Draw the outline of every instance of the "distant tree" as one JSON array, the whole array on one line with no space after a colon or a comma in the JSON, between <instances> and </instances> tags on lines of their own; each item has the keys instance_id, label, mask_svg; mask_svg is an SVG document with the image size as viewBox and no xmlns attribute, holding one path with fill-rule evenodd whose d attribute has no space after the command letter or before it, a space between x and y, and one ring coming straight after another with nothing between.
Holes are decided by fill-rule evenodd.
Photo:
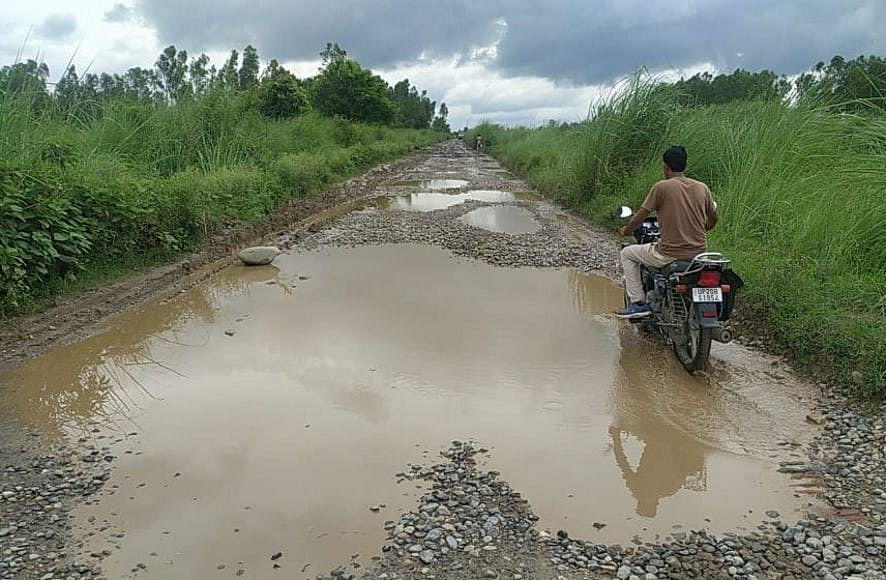
<instances>
[{"instance_id":1,"label":"distant tree","mask_svg":"<svg viewBox=\"0 0 886 580\"><path fill-rule=\"evenodd\" d=\"M183 50L179 52L173 44L164 49L155 64L161 88L170 102L176 102L190 92L190 86L186 81L187 69L187 52Z\"/></svg>"},{"instance_id":2,"label":"distant tree","mask_svg":"<svg viewBox=\"0 0 886 580\"><path fill-rule=\"evenodd\" d=\"M259 111L265 116L273 118L281 118L294 117L303 113L310 107L307 92L298 79L279 64L276 60L272 60L263 74L258 90Z\"/></svg>"},{"instance_id":3,"label":"distant tree","mask_svg":"<svg viewBox=\"0 0 886 580\"><path fill-rule=\"evenodd\" d=\"M441 132L450 133L451 131L447 118L449 113L448 108L445 103L441 103L438 114L434 119L431 128L436 131Z\"/></svg>"},{"instance_id":4,"label":"distant tree","mask_svg":"<svg viewBox=\"0 0 886 580\"><path fill-rule=\"evenodd\" d=\"M347 52L336 43L328 42L324 50L320 54L324 67L333 62L348 59Z\"/></svg>"},{"instance_id":5,"label":"distant tree","mask_svg":"<svg viewBox=\"0 0 886 580\"><path fill-rule=\"evenodd\" d=\"M209 58L205 53L201 53L198 57L192 58L188 70L192 91L196 95L201 95L205 93L209 86L212 79L210 69L206 67L209 63Z\"/></svg>"},{"instance_id":6,"label":"distant tree","mask_svg":"<svg viewBox=\"0 0 886 580\"><path fill-rule=\"evenodd\" d=\"M46 86L49 70L45 63L40 63L34 60L29 60L24 62L19 62L9 66L4 66L0 71L0 96L13 94L25 100L34 112L43 110L50 99Z\"/></svg>"},{"instance_id":7,"label":"distant tree","mask_svg":"<svg viewBox=\"0 0 886 580\"><path fill-rule=\"evenodd\" d=\"M80 85L79 78L76 71L76 67L72 64L66 70L56 85L54 93L56 99L62 108L68 109L74 106L80 100Z\"/></svg>"},{"instance_id":8,"label":"distant tree","mask_svg":"<svg viewBox=\"0 0 886 580\"><path fill-rule=\"evenodd\" d=\"M124 78L116 74L101 73L99 76L99 88L102 98L108 100L122 98L126 96L126 90Z\"/></svg>"},{"instance_id":9,"label":"distant tree","mask_svg":"<svg viewBox=\"0 0 886 580\"><path fill-rule=\"evenodd\" d=\"M426 92L419 93L416 87L411 86L408 79L403 79L388 90L388 95L395 105L396 109L394 124L398 126L412 128L428 128L431 124L436 106L427 96Z\"/></svg>"},{"instance_id":10,"label":"distant tree","mask_svg":"<svg viewBox=\"0 0 886 580\"><path fill-rule=\"evenodd\" d=\"M340 116L351 120L382 123L390 123L394 118L397 109L388 95L388 87L384 80L361 66L356 62L347 58L336 58L331 60L311 84L312 100L315 108L324 114L330 116Z\"/></svg>"},{"instance_id":11,"label":"distant tree","mask_svg":"<svg viewBox=\"0 0 886 580\"><path fill-rule=\"evenodd\" d=\"M244 48L239 74L239 88L242 90L257 85L260 66L259 56L256 49L251 44Z\"/></svg>"},{"instance_id":12,"label":"distant tree","mask_svg":"<svg viewBox=\"0 0 886 580\"><path fill-rule=\"evenodd\" d=\"M239 85L239 73L238 69L239 55L236 50L232 50L228 59L219 71L216 80L221 86L229 90L236 89Z\"/></svg>"},{"instance_id":13,"label":"distant tree","mask_svg":"<svg viewBox=\"0 0 886 580\"><path fill-rule=\"evenodd\" d=\"M46 92L46 81L49 75L49 70L46 64L30 59L26 61L3 67L0 71L0 91L8 93L30 93L34 94Z\"/></svg>"},{"instance_id":14,"label":"distant tree","mask_svg":"<svg viewBox=\"0 0 886 580\"><path fill-rule=\"evenodd\" d=\"M81 79L80 83L81 85L80 91L81 99L86 100L97 100L99 97L99 76L93 73L86 73Z\"/></svg>"},{"instance_id":15,"label":"distant tree","mask_svg":"<svg viewBox=\"0 0 886 580\"><path fill-rule=\"evenodd\" d=\"M159 85L159 81L157 77L156 71L139 67L132 67L124 73L123 78L126 88L126 93L129 98L145 101L155 99Z\"/></svg>"},{"instance_id":16,"label":"distant tree","mask_svg":"<svg viewBox=\"0 0 886 580\"><path fill-rule=\"evenodd\" d=\"M827 104L844 111L861 111L873 108L883 110L886 106L886 58L874 56L862 56L849 61L839 55L832 58L829 64L820 62L808 73L801 75L796 83L799 100L819 104Z\"/></svg>"},{"instance_id":17,"label":"distant tree","mask_svg":"<svg viewBox=\"0 0 886 580\"><path fill-rule=\"evenodd\" d=\"M735 101L754 100L782 100L790 89L790 84L783 76L779 76L768 70L753 73L739 68L730 74L722 74L714 76L709 72L699 73L688 79L681 79L673 84L679 94L679 103L688 106L718 104L723 104Z\"/></svg>"}]
</instances>

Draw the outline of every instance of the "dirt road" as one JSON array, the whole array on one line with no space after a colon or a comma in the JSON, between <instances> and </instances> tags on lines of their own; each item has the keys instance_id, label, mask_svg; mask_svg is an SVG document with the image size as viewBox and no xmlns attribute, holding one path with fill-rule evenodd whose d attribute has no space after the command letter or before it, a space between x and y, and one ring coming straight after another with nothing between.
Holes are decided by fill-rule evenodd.
<instances>
[{"instance_id":1,"label":"dirt road","mask_svg":"<svg viewBox=\"0 0 886 580\"><path fill-rule=\"evenodd\" d=\"M711 372L694 378L684 373L665 346L642 337L610 314L621 303L616 239L543 199L489 158L450 141L341 186L324 198L292 205L262 228L285 252L269 267L245 268L226 257L247 234L234 231L201 255L92 293L0 333L6 372L0 376L2 429L0 494L0 578L313 578L331 571L339 578L716 578L883 578L886 539L882 417L851 409L844 399L798 379L784 361L739 345L716 345Z\"/></svg>"}]
</instances>

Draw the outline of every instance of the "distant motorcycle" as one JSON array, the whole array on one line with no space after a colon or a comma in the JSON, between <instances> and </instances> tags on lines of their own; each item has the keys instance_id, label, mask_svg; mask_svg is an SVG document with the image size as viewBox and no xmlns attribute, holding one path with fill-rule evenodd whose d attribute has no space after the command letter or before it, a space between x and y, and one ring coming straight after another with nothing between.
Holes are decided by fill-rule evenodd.
<instances>
[{"instance_id":1,"label":"distant motorcycle","mask_svg":"<svg viewBox=\"0 0 886 580\"><path fill-rule=\"evenodd\" d=\"M707 365L712 339L725 344L732 340L732 333L722 325L731 317L737 291L744 285L742 280L730 267L731 261L720 252L706 252L696 256L691 260L677 260L660 269L641 266L641 274L647 302L653 311L650 317L629 320L643 330L660 336L671 345L676 356L685 369L690 372L701 370ZM651 216L646 218L633 234L638 244L657 243L660 239L660 230L658 218ZM622 206L619 211L619 218L630 218L634 213L630 207ZM630 303L625 295L625 306Z\"/></svg>"}]
</instances>

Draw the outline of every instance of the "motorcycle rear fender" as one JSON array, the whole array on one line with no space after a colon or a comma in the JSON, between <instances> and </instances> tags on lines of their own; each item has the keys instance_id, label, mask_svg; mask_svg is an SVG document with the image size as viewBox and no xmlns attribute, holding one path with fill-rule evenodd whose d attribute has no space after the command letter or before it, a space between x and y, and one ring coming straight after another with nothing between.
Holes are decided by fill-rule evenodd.
<instances>
[{"instance_id":1,"label":"motorcycle rear fender","mask_svg":"<svg viewBox=\"0 0 886 580\"><path fill-rule=\"evenodd\" d=\"M695 315L697 316L700 328L719 328L721 325L718 314L718 305L715 303L695 303ZM707 312L708 316L704 316Z\"/></svg>"}]
</instances>

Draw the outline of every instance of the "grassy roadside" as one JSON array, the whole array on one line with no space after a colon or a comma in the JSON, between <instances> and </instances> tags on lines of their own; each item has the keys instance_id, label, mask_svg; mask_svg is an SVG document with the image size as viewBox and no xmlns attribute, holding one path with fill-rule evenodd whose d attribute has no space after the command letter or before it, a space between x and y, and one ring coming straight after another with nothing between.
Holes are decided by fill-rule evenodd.
<instances>
[{"instance_id":1,"label":"grassy roadside","mask_svg":"<svg viewBox=\"0 0 886 580\"><path fill-rule=\"evenodd\" d=\"M689 149L689 175L708 182L720 206L721 221L709 240L711 247L725 251L747 283L740 301L761 318L767 330L810 374L824 372L837 380L858 386L860 394L878 397L886 396L886 214L886 136L886 114L876 111L863 115L834 114L820 108L790 108L777 102L745 102L693 108L677 108L674 93L637 81L584 123L528 129L483 125L474 130L483 134L491 153L545 193L601 224L616 227L614 208L623 203L638 206L651 185L661 176L660 152L671 143L682 143Z\"/></svg>"},{"instance_id":2,"label":"grassy roadside","mask_svg":"<svg viewBox=\"0 0 886 580\"><path fill-rule=\"evenodd\" d=\"M90 287L195 250L214 232L238 222L257 222L287 201L312 195L333 183L342 181L370 167L444 138L431 130L404 129L364 124L310 114L280 121L262 117L244 97L219 94L169 107L131 101L103 102L101 114L82 117L51 108L41 110L19 97L0 97L0 278L0 320L40 309L57 295Z\"/></svg>"}]
</instances>

